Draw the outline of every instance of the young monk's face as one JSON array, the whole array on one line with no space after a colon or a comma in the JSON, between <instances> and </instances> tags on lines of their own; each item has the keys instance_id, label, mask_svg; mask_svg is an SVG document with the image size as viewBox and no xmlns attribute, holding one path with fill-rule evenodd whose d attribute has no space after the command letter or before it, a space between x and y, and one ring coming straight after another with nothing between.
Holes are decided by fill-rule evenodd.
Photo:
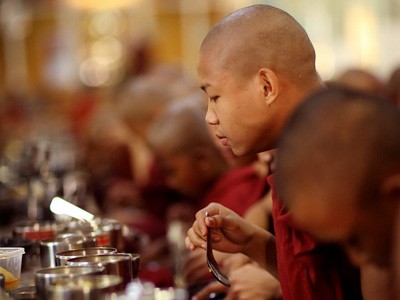
<instances>
[{"instance_id":1,"label":"young monk's face","mask_svg":"<svg viewBox=\"0 0 400 300\"><path fill-rule=\"evenodd\" d=\"M296 223L300 225L304 230L323 242L330 242L339 243L345 250L353 263L360 265L367 262L371 262L383 266L388 266L390 258L391 240L390 221L384 215L379 205L374 205L374 207L362 207L349 189L349 193L340 193L340 198L334 196L339 194L334 191L330 191L329 193L319 194L312 191L302 191L300 188L295 199L290 207L290 211ZM346 188L345 184L341 187L337 185L337 189ZM333 195L328 200L326 195ZM320 201L324 199L328 201Z\"/></svg>"},{"instance_id":2,"label":"young monk's face","mask_svg":"<svg viewBox=\"0 0 400 300\"><path fill-rule=\"evenodd\" d=\"M218 59L209 53L200 53L198 68L198 75L201 86L209 98L206 119L207 123L211 126L214 134L219 140L221 144L231 148L235 155L242 156L263 151L270 147L271 140L271 136L275 137L276 133L274 132L275 126L271 126L274 120L271 112L265 100L263 93L263 87L260 83L256 74L250 78L241 78L236 74L221 67Z\"/></svg>"}]
</instances>

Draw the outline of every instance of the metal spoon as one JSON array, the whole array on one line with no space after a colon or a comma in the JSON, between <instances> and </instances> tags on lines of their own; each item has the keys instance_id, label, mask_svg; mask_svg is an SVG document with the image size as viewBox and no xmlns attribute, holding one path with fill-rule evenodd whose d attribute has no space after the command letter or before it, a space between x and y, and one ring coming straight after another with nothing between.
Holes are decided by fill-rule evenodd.
<instances>
[{"instance_id":1,"label":"metal spoon","mask_svg":"<svg viewBox=\"0 0 400 300\"><path fill-rule=\"evenodd\" d=\"M214 257L212 249L211 229L209 228L208 227L207 234L207 241L206 252L207 264L209 268L209 271L213 273L214 277L221 283L226 286L229 287L232 285L226 275L222 272L219 266ZM208 212L206 212L206 217L208 216Z\"/></svg>"}]
</instances>

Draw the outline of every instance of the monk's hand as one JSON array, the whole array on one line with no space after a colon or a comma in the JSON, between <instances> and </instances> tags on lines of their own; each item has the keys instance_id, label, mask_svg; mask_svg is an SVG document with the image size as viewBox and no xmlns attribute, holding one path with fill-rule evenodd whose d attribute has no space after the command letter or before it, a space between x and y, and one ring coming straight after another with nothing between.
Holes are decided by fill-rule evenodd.
<instances>
[{"instance_id":1,"label":"monk's hand","mask_svg":"<svg viewBox=\"0 0 400 300\"><path fill-rule=\"evenodd\" d=\"M190 229L188 230L186 240L186 247L191 250L198 248L206 249L206 242L207 230L212 230L213 249L223 252L232 253L242 252L253 236L254 228L252 224L229 209L218 203L212 203L196 213L196 219Z\"/></svg>"}]
</instances>

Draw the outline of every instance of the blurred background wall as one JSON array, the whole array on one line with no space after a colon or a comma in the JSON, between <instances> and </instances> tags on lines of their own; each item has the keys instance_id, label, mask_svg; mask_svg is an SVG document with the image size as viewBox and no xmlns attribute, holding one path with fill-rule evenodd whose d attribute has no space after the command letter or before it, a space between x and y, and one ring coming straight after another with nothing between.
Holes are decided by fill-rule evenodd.
<instances>
[{"instance_id":1,"label":"blurred background wall","mask_svg":"<svg viewBox=\"0 0 400 300\"><path fill-rule=\"evenodd\" d=\"M221 0L37 0L1 0L0 79L1 91L15 90L28 92L36 89L69 91L84 86L101 88L115 85L126 77L139 73L157 63L172 63L178 65L194 77L196 73L197 50L202 39L210 27L222 17L235 9L255 3L267 3L284 9L296 17L308 32L316 48L318 69L323 79L329 79L348 67L361 67L373 71L376 75L384 78L400 61L400 0L273 0L269 1Z\"/></svg>"}]
</instances>

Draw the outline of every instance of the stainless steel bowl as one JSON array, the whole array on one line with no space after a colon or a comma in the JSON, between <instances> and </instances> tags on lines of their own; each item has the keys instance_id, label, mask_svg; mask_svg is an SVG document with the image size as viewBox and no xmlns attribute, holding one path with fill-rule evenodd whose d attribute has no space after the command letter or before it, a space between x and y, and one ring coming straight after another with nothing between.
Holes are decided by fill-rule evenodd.
<instances>
[{"instance_id":1,"label":"stainless steel bowl","mask_svg":"<svg viewBox=\"0 0 400 300\"><path fill-rule=\"evenodd\" d=\"M56 265L60 266L67 265L68 260L73 258L91 255L116 253L118 249L111 247L92 247L90 248L86 248L74 250L64 251L57 254L56 255Z\"/></svg>"},{"instance_id":2,"label":"stainless steel bowl","mask_svg":"<svg viewBox=\"0 0 400 300\"><path fill-rule=\"evenodd\" d=\"M105 267L106 274L119 276L122 278L124 286L125 286L134 278L133 261L137 260L141 256L134 258L131 254L125 253L115 253L113 254L105 254L91 255L80 257L75 258L68 260L67 265L70 266L87 266L100 265Z\"/></svg>"},{"instance_id":3,"label":"stainless steel bowl","mask_svg":"<svg viewBox=\"0 0 400 300\"><path fill-rule=\"evenodd\" d=\"M79 235L72 235L65 237L58 237L51 239L44 240L40 242L40 258L42 267L52 267L56 266L56 259L55 257L57 253L69 250L81 249L84 248L93 247L97 246L95 237L87 237Z\"/></svg>"},{"instance_id":4,"label":"stainless steel bowl","mask_svg":"<svg viewBox=\"0 0 400 300\"><path fill-rule=\"evenodd\" d=\"M58 279L51 285L47 287L46 294L47 299L56 299L65 300L69 299L90 300L99 300L112 293L123 291L124 287L123 286L121 277L114 275L98 275L94 276L83 276L71 279L67 278Z\"/></svg>"},{"instance_id":5,"label":"stainless steel bowl","mask_svg":"<svg viewBox=\"0 0 400 300\"><path fill-rule=\"evenodd\" d=\"M61 278L67 278L71 279L77 277L89 275L103 275L105 272L105 268L96 264L91 266L66 266L47 268L40 269L35 272L35 283L37 291L37 295L38 299L48 299L46 296L46 291L47 287L53 284Z\"/></svg>"}]
</instances>

